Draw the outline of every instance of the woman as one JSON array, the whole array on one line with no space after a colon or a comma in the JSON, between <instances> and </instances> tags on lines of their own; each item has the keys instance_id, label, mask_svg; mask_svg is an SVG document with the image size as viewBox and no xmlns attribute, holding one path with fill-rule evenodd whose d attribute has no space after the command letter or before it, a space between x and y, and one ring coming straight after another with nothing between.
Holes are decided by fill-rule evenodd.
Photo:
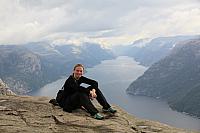
<instances>
[{"instance_id":1,"label":"woman","mask_svg":"<svg viewBox=\"0 0 200 133\"><path fill-rule=\"evenodd\" d=\"M94 106L90 100L96 98L97 100L103 108L103 111L106 112L114 113L117 111L111 107L108 103L100 90L99 90L97 81L93 80L83 76L84 70L84 66L81 64L77 64L74 66L73 73L73 74L69 76L64 85L64 97L60 104L63 108L63 110L68 112L72 112L72 110L79 108L82 106L83 107L96 119L100 120L104 118L98 111ZM82 86L81 86L81 83L84 83L89 85L90 86L86 88Z\"/></svg>"}]
</instances>

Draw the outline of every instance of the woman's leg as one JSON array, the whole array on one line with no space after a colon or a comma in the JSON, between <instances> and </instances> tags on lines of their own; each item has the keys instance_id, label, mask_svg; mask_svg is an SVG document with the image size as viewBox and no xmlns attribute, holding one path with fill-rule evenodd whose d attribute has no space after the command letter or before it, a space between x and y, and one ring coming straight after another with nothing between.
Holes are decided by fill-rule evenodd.
<instances>
[{"instance_id":1,"label":"woman's leg","mask_svg":"<svg viewBox=\"0 0 200 133\"><path fill-rule=\"evenodd\" d=\"M90 99L88 95L89 94L83 93L81 93L80 98L80 103L92 116L96 114L97 112L98 114L98 111L93 104Z\"/></svg>"},{"instance_id":2,"label":"woman's leg","mask_svg":"<svg viewBox=\"0 0 200 133\"><path fill-rule=\"evenodd\" d=\"M107 109L111 107L108 103L102 92L101 93L100 89L96 89L97 98L96 98L100 105L103 106L104 109Z\"/></svg>"},{"instance_id":3,"label":"woman's leg","mask_svg":"<svg viewBox=\"0 0 200 133\"><path fill-rule=\"evenodd\" d=\"M92 115L96 115L94 114L98 113L98 111L94 106L90 100L88 95L85 93L81 92L77 92L75 93L71 96L66 99L65 102L63 109L68 112L73 112L71 111L81 106L82 106Z\"/></svg>"},{"instance_id":4,"label":"woman's leg","mask_svg":"<svg viewBox=\"0 0 200 133\"><path fill-rule=\"evenodd\" d=\"M80 107L80 101L79 92L76 93L75 93L72 95L67 97L64 102L63 110L67 112L70 112L71 114L72 110L73 110L77 108L79 105Z\"/></svg>"},{"instance_id":5,"label":"woman's leg","mask_svg":"<svg viewBox=\"0 0 200 133\"><path fill-rule=\"evenodd\" d=\"M103 106L103 112L108 112L113 113L113 114L117 112L117 110L113 109L108 103L100 90L101 89L96 89L97 98L96 98L99 103Z\"/></svg>"}]
</instances>

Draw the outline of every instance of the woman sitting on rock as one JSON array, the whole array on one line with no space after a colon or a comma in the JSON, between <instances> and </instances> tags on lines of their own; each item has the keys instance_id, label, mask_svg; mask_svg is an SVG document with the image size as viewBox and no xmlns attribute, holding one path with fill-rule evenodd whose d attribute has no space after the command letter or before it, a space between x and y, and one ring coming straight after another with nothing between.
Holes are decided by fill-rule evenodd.
<instances>
[{"instance_id":1,"label":"woman sitting on rock","mask_svg":"<svg viewBox=\"0 0 200 133\"><path fill-rule=\"evenodd\" d=\"M117 111L111 107L106 100L102 93L98 87L98 82L96 81L83 76L84 70L84 66L81 64L77 64L74 66L73 73L73 74L69 76L64 85L64 96L60 103L59 103L63 108L63 110L68 112L72 112L72 110L79 108L82 106L83 107L90 113L93 118L100 120L104 118L95 107L91 101L91 99L92 99L96 98L99 103L103 108L102 107L103 112L107 112L114 113ZM86 88L80 85L83 83L87 84L90 86Z\"/></svg>"}]
</instances>

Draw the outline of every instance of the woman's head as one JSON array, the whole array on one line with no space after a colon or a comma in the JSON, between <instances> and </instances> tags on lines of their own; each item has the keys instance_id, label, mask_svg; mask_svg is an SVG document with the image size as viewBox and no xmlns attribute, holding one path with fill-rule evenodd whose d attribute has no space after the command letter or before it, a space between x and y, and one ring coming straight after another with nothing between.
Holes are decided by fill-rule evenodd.
<instances>
[{"instance_id":1,"label":"woman's head","mask_svg":"<svg viewBox=\"0 0 200 133\"><path fill-rule=\"evenodd\" d=\"M83 75L84 71L84 66L81 64L76 64L74 67L73 71L73 75L75 79L78 79Z\"/></svg>"}]
</instances>

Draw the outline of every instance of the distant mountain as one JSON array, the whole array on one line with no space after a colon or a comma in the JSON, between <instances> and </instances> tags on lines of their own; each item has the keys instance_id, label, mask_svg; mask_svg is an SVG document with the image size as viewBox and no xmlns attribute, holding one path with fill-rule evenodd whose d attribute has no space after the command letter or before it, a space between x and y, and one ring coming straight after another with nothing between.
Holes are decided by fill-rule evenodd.
<instances>
[{"instance_id":1,"label":"distant mountain","mask_svg":"<svg viewBox=\"0 0 200 133\"><path fill-rule=\"evenodd\" d=\"M111 51L107 49L101 47L100 45L96 44L89 43L85 43L80 47L80 51L81 51L79 55L80 60L83 60L83 63L86 64L91 65L87 67L90 67L96 64L99 64L102 60L111 59L115 58L115 57Z\"/></svg>"},{"instance_id":2,"label":"distant mountain","mask_svg":"<svg viewBox=\"0 0 200 133\"><path fill-rule=\"evenodd\" d=\"M127 88L127 92L136 95L143 95L167 100L169 104L172 108L177 110L181 112L186 112L193 115L200 117L200 60L200 39L193 39L195 40L187 41L183 42L175 47L168 56L155 63L140 77L135 81Z\"/></svg>"},{"instance_id":3,"label":"distant mountain","mask_svg":"<svg viewBox=\"0 0 200 133\"><path fill-rule=\"evenodd\" d=\"M101 48L99 44L86 43L79 46L71 45L64 45L56 46L43 42L33 42L35 43L30 43L22 45L0 45L0 76L8 85L12 90L18 94L25 94L33 90L38 89L44 85L50 82L54 81L62 76L64 76L71 73L73 65L77 63L83 63L87 67L91 67L101 62L102 60L115 58L109 50Z\"/></svg>"},{"instance_id":4,"label":"distant mountain","mask_svg":"<svg viewBox=\"0 0 200 133\"><path fill-rule=\"evenodd\" d=\"M158 61L168 55L171 51L176 45L177 44L183 41L185 41L191 39L197 38L200 36L176 36L172 37L161 37L150 40L151 39L141 39L134 42L133 44L125 46L115 46L113 49L114 53L117 55L124 55L132 57L141 64L145 66L150 66L154 63Z\"/></svg>"},{"instance_id":5,"label":"distant mountain","mask_svg":"<svg viewBox=\"0 0 200 133\"><path fill-rule=\"evenodd\" d=\"M71 63L75 63L79 62L84 64L89 67L101 62L103 60L107 59L111 59L115 57L111 51L107 49L102 48L100 45L101 44L89 43L84 43L78 46L72 44L60 45L53 45L43 42L35 42L37 43L31 43L23 45L31 51L41 56L43 59L52 61L60 64L61 63L62 65L71 62Z\"/></svg>"},{"instance_id":6,"label":"distant mountain","mask_svg":"<svg viewBox=\"0 0 200 133\"><path fill-rule=\"evenodd\" d=\"M10 88L10 89L19 94L27 93L32 88L34 88L39 85L42 84L43 80L41 80L42 74L41 58L36 54L21 46L9 45L0 45L0 76L4 82L6 82Z\"/></svg>"}]
</instances>

